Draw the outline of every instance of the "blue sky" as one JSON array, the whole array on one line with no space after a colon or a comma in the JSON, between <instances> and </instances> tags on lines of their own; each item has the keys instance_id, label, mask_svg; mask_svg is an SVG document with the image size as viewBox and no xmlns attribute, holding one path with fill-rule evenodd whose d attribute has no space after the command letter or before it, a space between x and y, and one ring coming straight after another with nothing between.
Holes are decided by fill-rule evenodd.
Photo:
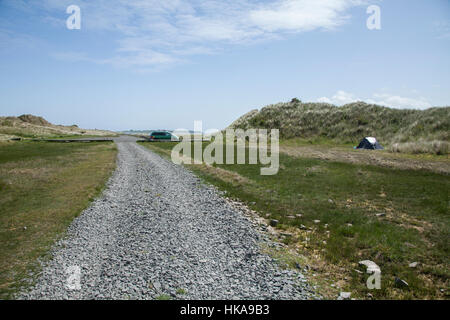
<instances>
[{"instance_id":1,"label":"blue sky","mask_svg":"<svg viewBox=\"0 0 450 320\"><path fill-rule=\"evenodd\" d=\"M224 127L249 110L297 97L304 101L322 101L341 105L358 99L400 108L424 108L450 105L450 0L279 0L275 1L255 0L226 1L208 0L125 1L121 0L44 0L38 1L0 0L0 115L17 115L29 113L43 116L53 123L114 130L161 128L193 128L193 120L202 120L204 129ZM81 8L81 30L69 30L66 26L66 8L73 4ZM366 27L367 9L371 4L381 7L381 30L370 30Z\"/></svg>"}]
</instances>

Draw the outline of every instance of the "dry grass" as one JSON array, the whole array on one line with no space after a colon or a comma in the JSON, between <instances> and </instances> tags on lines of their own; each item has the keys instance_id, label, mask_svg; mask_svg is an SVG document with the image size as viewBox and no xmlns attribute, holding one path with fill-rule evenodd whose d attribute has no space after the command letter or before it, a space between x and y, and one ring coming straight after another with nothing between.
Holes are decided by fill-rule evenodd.
<instances>
[{"instance_id":1,"label":"dry grass","mask_svg":"<svg viewBox=\"0 0 450 320\"><path fill-rule=\"evenodd\" d=\"M294 157L303 158L308 158L359 164L367 164L384 167L399 169L423 170L450 175L450 161L448 156L441 156L433 155L429 153L417 154L391 153L386 151L360 150L355 150L349 147L338 147L327 145L306 145L296 144L293 139L280 142L280 152Z\"/></svg>"},{"instance_id":2,"label":"dry grass","mask_svg":"<svg viewBox=\"0 0 450 320\"><path fill-rule=\"evenodd\" d=\"M419 142L395 143L390 147L390 152L400 153L423 154L430 153L428 154L444 155L448 155L450 150L450 143L446 141L417 141Z\"/></svg>"},{"instance_id":3,"label":"dry grass","mask_svg":"<svg viewBox=\"0 0 450 320\"><path fill-rule=\"evenodd\" d=\"M66 144L58 144L31 142L12 142L0 144L0 239L2 244L0 254L0 298L11 298L21 285L25 284L24 279L28 278L30 271L36 270L39 266L36 259L43 256L54 242L66 229L71 222L100 192L115 166L116 147L112 144L100 143L84 144L80 143Z\"/></svg>"},{"instance_id":4,"label":"dry grass","mask_svg":"<svg viewBox=\"0 0 450 320\"><path fill-rule=\"evenodd\" d=\"M19 117L0 117L0 140L8 140L15 137L30 138L51 138L56 137L79 136L116 136L114 132L102 130L82 129L75 125L70 126L54 125L48 122L43 118L30 115L24 115Z\"/></svg>"}]
</instances>

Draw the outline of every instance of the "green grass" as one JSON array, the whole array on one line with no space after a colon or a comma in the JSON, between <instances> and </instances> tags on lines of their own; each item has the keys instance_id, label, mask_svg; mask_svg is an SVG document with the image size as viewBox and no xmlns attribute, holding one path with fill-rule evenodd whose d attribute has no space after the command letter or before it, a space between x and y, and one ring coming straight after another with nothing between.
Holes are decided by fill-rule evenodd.
<instances>
[{"instance_id":1,"label":"green grass","mask_svg":"<svg viewBox=\"0 0 450 320\"><path fill-rule=\"evenodd\" d=\"M86 144L79 143L63 144L40 142L11 142L7 143L3 143L0 147L0 164L11 162L24 161L38 158L50 160L53 158L60 156L66 156L83 148Z\"/></svg>"},{"instance_id":2,"label":"green grass","mask_svg":"<svg viewBox=\"0 0 450 320\"><path fill-rule=\"evenodd\" d=\"M329 138L317 136L318 137L303 138L299 138L281 139L279 144L291 147L304 146L315 146L338 147L352 147L356 144L349 142L337 141Z\"/></svg>"},{"instance_id":3,"label":"green grass","mask_svg":"<svg viewBox=\"0 0 450 320\"><path fill-rule=\"evenodd\" d=\"M182 288L178 288L176 291L177 294L180 295L184 295L188 292L186 290Z\"/></svg>"},{"instance_id":4,"label":"green grass","mask_svg":"<svg viewBox=\"0 0 450 320\"><path fill-rule=\"evenodd\" d=\"M66 229L71 222L100 192L115 166L116 146L111 143L79 143L61 144L38 142L8 142L0 144L0 240L1 244L0 259L0 299L12 298L19 288L26 283L30 271L36 271L39 267L36 258L45 256L52 244Z\"/></svg>"},{"instance_id":5,"label":"green grass","mask_svg":"<svg viewBox=\"0 0 450 320\"><path fill-rule=\"evenodd\" d=\"M69 139L81 139L98 138L102 138L115 137L119 136L116 134L112 134L107 136L97 135L93 135L82 134L78 135L54 135L43 137L45 138L40 137L38 138L45 139L62 139L60 140Z\"/></svg>"},{"instance_id":6,"label":"green grass","mask_svg":"<svg viewBox=\"0 0 450 320\"><path fill-rule=\"evenodd\" d=\"M277 228L291 232L292 236L283 240L290 248L307 257L316 268L316 272L322 279L341 283L342 289L352 291L356 297L365 298L369 292L379 299L424 299L445 297L441 290L449 288L450 266L450 224L448 191L450 187L450 177L419 170L401 170L372 166L292 157L280 154L280 172L273 176L260 176L259 165L215 165L217 172L202 165L187 166L205 180L226 191L230 197L242 200L266 218L280 220ZM368 259L378 264L382 272L382 290L367 290L365 285L368 275L356 273L353 269L358 268L358 261ZM143 144L149 148L167 156L174 143ZM243 177L247 183L235 183L224 175L224 170ZM394 288L394 277L402 278L410 284L408 289ZM409 268L408 264L415 261L420 262L417 268ZM387 215L381 218L375 215L381 212ZM300 230L301 224L312 230ZM288 218L302 213L302 217ZM321 220L317 225L313 220Z\"/></svg>"}]
</instances>

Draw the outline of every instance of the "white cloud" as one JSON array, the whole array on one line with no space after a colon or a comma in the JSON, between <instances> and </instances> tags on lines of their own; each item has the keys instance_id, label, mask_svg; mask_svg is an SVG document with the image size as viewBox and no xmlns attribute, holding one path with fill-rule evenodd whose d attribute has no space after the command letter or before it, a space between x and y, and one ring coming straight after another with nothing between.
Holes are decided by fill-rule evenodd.
<instances>
[{"instance_id":1,"label":"white cloud","mask_svg":"<svg viewBox=\"0 0 450 320\"><path fill-rule=\"evenodd\" d=\"M381 94L373 94L374 99L370 99L366 100L368 103L372 103L387 106L399 108L422 109L430 108L431 104L423 97L413 98L406 97L402 97L397 95Z\"/></svg>"},{"instance_id":2,"label":"white cloud","mask_svg":"<svg viewBox=\"0 0 450 320\"><path fill-rule=\"evenodd\" d=\"M179 61L179 55L209 53L219 51L224 46L232 44L246 44L281 37L286 34L322 29L327 30L339 27L349 19L348 10L353 7L362 4L364 0L282 0L272 1L250 0L136 0L132 1L116 0L79 0L75 3L80 6L82 19L81 26L83 31L96 32L114 32L118 46L114 57L105 57L102 61L109 61L114 65L153 65L159 63L165 64ZM18 8L34 6L47 11L48 17L61 16L67 6L74 2L70 0L44 0L30 4L22 0L4 0Z\"/></svg>"},{"instance_id":3,"label":"white cloud","mask_svg":"<svg viewBox=\"0 0 450 320\"><path fill-rule=\"evenodd\" d=\"M425 109L433 106L423 97L418 97L414 98L388 94L389 93L377 93L373 94L371 98L360 98L353 94L340 90L334 95L330 98L326 97L322 97L316 100L319 102L328 103L338 105L342 105L358 101L363 101L371 104L375 104L389 107L393 108L410 109Z\"/></svg>"},{"instance_id":4,"label":"white cloud","mask_svg":"<svg viewBox=\"0 0 450 320\"><path fill-rule=\"evenodd\" d=\"M331 104L341 105L357 101L359 100L352 94L341 90L334 95L330 98L324 97L318 98L318 102L330 103Z\"/></svg>"},{"instance_id":5,"label":"white cloud","mask_svg":"<svg viewBox=\"0 0 450 320\"><path fill-rule=\"evenodd\" d=\"M349 17L345 14L346 10L355 5L361 3L357 1L338 0L330 1L291 0L290 0L282 0L270 5L263 6L259 9L253 10L249 13L250 20L261 29L273 32L274 31L286 30L298 32L303 31L307 31L320 28L329 29L333 29L343 24Z\"/></svg>"}]
</instances>

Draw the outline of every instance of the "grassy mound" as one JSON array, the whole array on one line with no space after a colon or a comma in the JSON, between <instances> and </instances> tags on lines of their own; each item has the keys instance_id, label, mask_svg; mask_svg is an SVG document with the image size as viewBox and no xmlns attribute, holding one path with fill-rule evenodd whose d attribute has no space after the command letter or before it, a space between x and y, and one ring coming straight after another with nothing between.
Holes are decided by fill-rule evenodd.
<instances>
[{"instance_id":1,"label":"grassy mound","mask_svg":"<svg viewBox=\"0 0 450 320\"><path fill-rule=\"evenodd\" d=\"M240 128L244 129L255 128L280 129L280 136L286 139L298 137L316 140L328 139L341 143L350 143L357 144L364 136L375 136L382 144L390 146L397 144L394 151L409 150L418 150L415 152L428 152L433 149L433 153L448 152L450 120L450 107L432 108L425 110L407 110L395 109L359 102L349 104L339 107L324 103L303 103L294 98L291 102L274 104L264 107L260 111L252 110L231 124L229 128ZM411 143L419 143L423 144L421 148L412 148ZM401 148L403 143L410 143L407 148ZM426 144L431 144L435 147L426 148ZM436 145L443 146L436 151Z\"/></svg>"},{"instance_id":2,"label":"grassy mound","mask_svg":"<svg viewBox=\"0 0 450 320\"><path fill-rule=\"evenodd\" d=\"M74 125L70 126L56 125L52 124L43 118L38 116L28 114L17 117L10 116L8 117L0 117L0 140L6 140L17 137L26 138L51 138L77 136L114 136L115 133L108 131L92 129L81 129Z\"/></svg>"}]
</instances>

